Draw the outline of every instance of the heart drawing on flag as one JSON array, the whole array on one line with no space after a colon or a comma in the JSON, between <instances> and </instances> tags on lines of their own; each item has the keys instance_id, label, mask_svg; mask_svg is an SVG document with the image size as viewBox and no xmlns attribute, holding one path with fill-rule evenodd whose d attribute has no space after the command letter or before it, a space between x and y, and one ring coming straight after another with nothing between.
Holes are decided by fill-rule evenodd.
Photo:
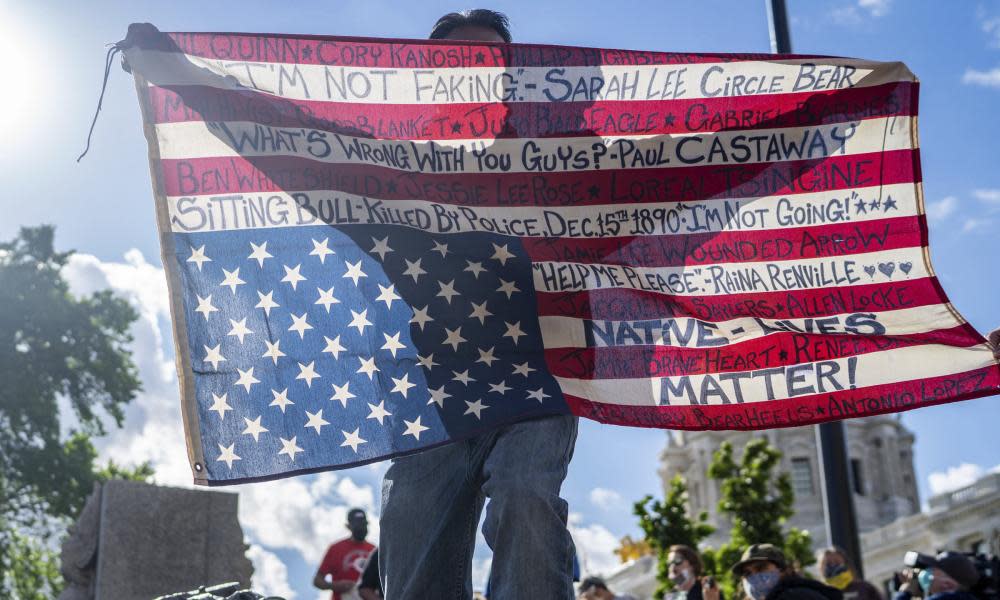
<instances>
[{"instance_id":1,"label":"heart drawing on flag","mask_svg":"<svg viewBox=\"0 0 1000 600\"><path fill-rule=\"evenodd\" d=\"M890 261L885 263L879 263L878 267L879 271L888 277L890 277L895 270L895 262Z\"/></svg>"},{"instance_id":2,"label":"heart drawing on flag","mask_svg":"<svg viewBox=\"0 0 1000 600\"><path fill-rule=\"evenodd\" d=\"M869 278L873 278L876 270L876 267L872 265L868 266L865 266L864 269L866 273L871 277Z\"/></svg>"},{"instance_id":3,"label":"heart drawing on flag","mask_svg":"<svg viewBox=\"0 0 1000 600\"><path fill-rule=\"evenodd\" d=\"M908 261L899 264L899 268L906 274L908 275L912 268L912 262Z\"/></svg>"}]
</instances>

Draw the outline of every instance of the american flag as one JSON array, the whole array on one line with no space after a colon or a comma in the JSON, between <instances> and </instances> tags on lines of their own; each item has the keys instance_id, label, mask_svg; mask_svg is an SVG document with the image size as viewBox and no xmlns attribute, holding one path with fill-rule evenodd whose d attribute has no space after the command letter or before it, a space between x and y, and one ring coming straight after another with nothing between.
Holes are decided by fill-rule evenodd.
<instances>
[{"instance_id":1,"label":"american flag","mask_svg":"<svg viewBox=\"0 0 1000 600\"><path fill-rule=\"evenodd\" d=\"M950 305L929 264L916 132L918 82L902 64L823 57L682 54L545 46L301 36L146 32L134 29L124 53L136 79L149 144L158 221L171 294L184 419L195 481L222 484L363 464L461 439L519 420L565 412L617 424L683 429L762 429L891 412L992 394L1000 388L1000 370L984 340Z\"/></svg>"}]
</instances>

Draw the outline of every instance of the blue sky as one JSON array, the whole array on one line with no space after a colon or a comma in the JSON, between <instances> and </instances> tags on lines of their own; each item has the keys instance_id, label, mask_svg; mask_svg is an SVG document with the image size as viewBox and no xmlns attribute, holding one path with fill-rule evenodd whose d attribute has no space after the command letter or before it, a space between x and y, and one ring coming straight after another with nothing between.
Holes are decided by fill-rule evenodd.
<instances>
[{"instance_id":1,"label":"blue sky","mask_svg":"<svg viewBox=\"0 0 1000 600\"><path fill-rule=\"evenodd\" d=\"M135 343L147 390L130 411L126 426L101 446L104 454L120 461L152 459L165 483L184 483L186 475L171 362L172 354L152 206L145 144L131 78L114 67L89 156L80 164L73 162L83 146L99 90L105 44L122 38L129 23L148 20L163 30L268 32L422 38L439 15L465 6L446 2L395 3L384 1L147 1L36 2L4 0L0 47L9 58L3 68L6 87L0 101L0 179L7 191L0 200L0 239L10 238L21 225L56 224L58 245L81 252L69 275L80 292L110 284L142 307ZM1000 122L994 114L1000 100L1000 3L871 0L789 1L793 47L797 52L904 61L921 80L920 136L934 266L955 307L982 332L1000 326L997 227L1000 222ZM770 48L763 0L632 2L613 9L608 2L578 1L499 1L491 6L510 15L515 41L666 51L766 52ZM342 534L343 508L351 502L377 507L380 466L241 489L244 519L262 581L277 591L292 589L299 598L316 598L310 585L316 550ZM576 515L574 531L592 569L607 567L615 538L638 533L628 507L631 500L661 489L656 470L665 432L620 428L584 422L564 493ZM916 465L924 500L934 485L960 482L1000 463L995 430L1000 418L998 398L985 399L909 412L902 420L917 433ZM479 575L487 567L488 551L477 549ZM305 493L298 503L275 499Z\"/></svg>"}]
</instances>

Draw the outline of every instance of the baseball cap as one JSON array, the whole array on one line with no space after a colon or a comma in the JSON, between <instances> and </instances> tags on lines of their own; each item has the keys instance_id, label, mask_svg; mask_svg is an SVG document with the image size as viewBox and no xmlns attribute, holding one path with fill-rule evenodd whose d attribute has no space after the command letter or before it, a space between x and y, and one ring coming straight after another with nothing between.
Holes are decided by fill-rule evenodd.
<instances>
[{"instance_id":1,"label":"baseball cap","mask_svg":"<svg viewBox=\"0 0 1000 600\"><path fill-rule=\"evenodd\" d=\"M741 556L741 560L732 567L732 572L738 576L740 576L744 567L753 562L768 561L777 565L779 569L784 569L786 565L785 557L781 550L772 544L764 543L762 544L753 544L746 549Z\"/></svg>"},{"instance_id":2,"label":"baseball cap","mask_svg":"<svg viewBox=\"0 0 1000 600\"><path fill-rule=\"evenodd\" d=\"M937 555L930 565L943 571L966 589L974 587L978 581L980 577L979 573L972 561L966 556L958 552L947 551Z\"/></svg>"}]
</instances>

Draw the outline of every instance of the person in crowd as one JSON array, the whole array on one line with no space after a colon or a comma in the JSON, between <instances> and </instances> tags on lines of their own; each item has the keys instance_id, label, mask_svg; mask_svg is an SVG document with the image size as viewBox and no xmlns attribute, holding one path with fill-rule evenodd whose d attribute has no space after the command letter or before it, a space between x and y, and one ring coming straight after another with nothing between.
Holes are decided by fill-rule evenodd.
<instances>
[{"instance_id":1,"label":"person in crowd","mask_svg":"<svg viewBox=\"0 0 1000 600\"><path fill-rule=\"evenodd\" d=\"M366 541L368 530L368 523L365 511L359 508L355 508L348 511L346 527L351 532L351 536L330 545L314 577L313 584L319 589L332 591L331 600L349 600L356 597L355 588L370 555L375 549L374 545Z\"/></svg>"},{"instance_id":2,"label":"person in crowd","mask_svg":"<svg viewBox=\"0 0 1000 600\"><path fill-rule=\"evenodd\" d=\"M636 600L634 596L628 595L616 595L609 589L606 583L601 577L591 576L584 579L579 588L578 600Z\"/></svg>"},{"instance_id":3,"label":"person in crowd","mask_svg":"<svg viewBox=\"0 0 1000 600\"><path fill-rule=\"evenodd\" d=\"M579 418L572 415L557 415L512 423L472 438L395 459L383 478L379 567L385 596L393 600L467 598L472 596L471 568L477 525L487 497L489 502L483 524L483 534L493 553L491 584L496 600L543 598L547 600L573 600L573 586L571 578L574 545L567 528L568 504L559 495L574 450ZM444 15L431 30L430 39L508 43L512 42L507 17L492 10L479 9Z\"/></svg>"},{"instance_id":4,"label":"person in crowd","mask_svg":"<svg viewBox=\"0 0 1000 600\"><path fill-rule=\"evenodd\" d=\"M966 556L957 552L942 552L936 556L932 564L922 569L904 569L902 583L893 600L910 600L914 597L922 597L928 600L975 600L975 596L968 591L978 583L979 574L973 562Z\"/></svg>"},{"instance_id":5,"label":"person in crowd","mask_svg":"<svg viewBox=\"0 0 1000 600\"><path fill-rule=\"evenodd\" d=\"M699 553L691 547L684 545L673 545L669 549L667 558L668 562L669 576L672 583L674 592L670 595L671 600L723 600L723 595L713 577L703 577L703 565Z\"/></svg>"},{"instance_id":6,"label":"person in crowd","mask_svg":"<svg viewBox=\"0 0 1000 600\"><path fill-rule=\"evenodd\" d=\"M740 578L743 590L750 600L842 600L843 596L840 590L816 581L802 577L788 564L782 551L772 544L753 544L744 551L740 560L732 568L733 573Z\"/></svg>"},{"instance_id":7,"label":"person in crowd","mask_svg":"<svg viewBox=\"0 0 1000 600\"><path fill-rule=\"evenodd\" d=\"M882 595L876 587L859 577L853 562L844 550L836 546L832 546L822 550L817 554L818 570L825 583L842 591L844 600L884 600Z\"/></svg>"},{"instance_id":8,"label":"person in crowd","mask_svg":"<svg viewBox=\"0 0 1000 600\"><path fill-rule=\"evenodd\" d=\"M358 585L358 592L362 600L382 600L383 596L383 591L379 577L378 566L378 549L376 548L369 558Z\"/></svg>"}]
</instances>

